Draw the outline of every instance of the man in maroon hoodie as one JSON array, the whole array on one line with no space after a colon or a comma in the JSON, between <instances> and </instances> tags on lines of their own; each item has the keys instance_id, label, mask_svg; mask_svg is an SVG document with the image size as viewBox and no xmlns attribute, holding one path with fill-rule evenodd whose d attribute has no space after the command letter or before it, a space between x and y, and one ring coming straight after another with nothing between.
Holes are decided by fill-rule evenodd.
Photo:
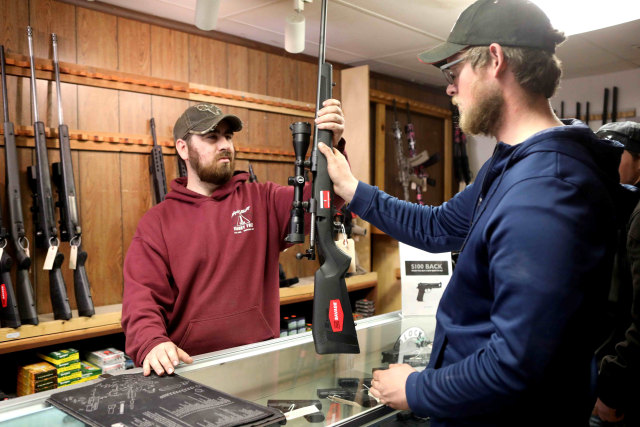
<instances>
[{"instance_id":1,"label":"man in maroon hoodie","mask_svg":"<svg viewBox=\"0 0 640 427\"><path fill-rule=\"evenodd\" d=\"M140 221L125 258L122 324L126 337L126 351L148 376L152 369L159 375L171 374L178 362L192 363L190 356L279 337L279 252L289 246L284 240L289 230L288 226L294 188L270 183L248 183L248 172L236 172L234 166L235 153L232 136L243 128L239 117L223 113L215 104L201 103L188 108L178 119L174 127L174 136L177 152L187 165L187 177L174 179L165 200L148 211ZM330 99L325 102L316 119L317 128L333 130L333 144L342 152L344 148L344 117L338 100ZM306 188L307 198L311 188Z\"/></svg>"}]
</instances>

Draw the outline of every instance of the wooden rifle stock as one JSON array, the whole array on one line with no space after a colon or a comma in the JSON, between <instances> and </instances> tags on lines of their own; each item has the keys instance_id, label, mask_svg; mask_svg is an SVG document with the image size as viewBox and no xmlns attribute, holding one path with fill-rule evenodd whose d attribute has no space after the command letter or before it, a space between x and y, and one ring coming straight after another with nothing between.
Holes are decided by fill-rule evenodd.
<instances>
[{"instance_id":1,"label":"wooden rifle stock","mask_svg":"<svg viewBox=\"0 0 640 427\"><path fill-rule=\"evenodd\" d=\"M60 161L52 165L54 181L58 190L58 200L56 204L60 213L60 237L62 241L69 241L71 249L69 266L74 272L74 292L79 315L89 317L94 315L95 311L92 299L89 280L85 267L87 256L81 245L82 235L78 212L77 197L73 172L68 126L64 123L61 96L60 77L57 50L57 35L52 33L52 40L54 59L54 69L56 82L59 120L58 133L59 139Z\"/></svg>"},{"instance_id":2,"label":"wooden rifle stock","mask_svg":"<svg viewBox=\"0 0 640 427\"><path fill-rule=\"evenodd\" d=\"M29 242L26 236L21 201L21 197L17 153L13 123L9 120L8 92L6 80L4 47L0 45L2 76L4 116L4 132L6 179L6 194L9 213L10 230L11 238L14 244L16 263L16 289L18 308L21 323L37 325L38 319L34 295L29 275L31 260L28 253ZM4 262L0 259L0 263L4 266Z\"/></svg>"},{"instance_id":3,"label":"wooden rifle stock","mask_svg":"<svg viewBox=\"0 0 640 427\"><path fill-rule=\"evenodd\" d=\"M36 246L47 249L47 255L45 261L45 269L49 269L50 296L55 319L69 320L72 315L67 294L66 287L60 268L65 257L58 251L59 243L55 222L54 205L52 193L44 123L39 120L37 107L36 84L35 70L33 54L32 27L28 26L27 30L30 58L32 107L34 119L34 131L36 158L36 166L29 167L28 176L33 194L34 202L33 211L36 234Z\"/></svg>"}]
</instances>

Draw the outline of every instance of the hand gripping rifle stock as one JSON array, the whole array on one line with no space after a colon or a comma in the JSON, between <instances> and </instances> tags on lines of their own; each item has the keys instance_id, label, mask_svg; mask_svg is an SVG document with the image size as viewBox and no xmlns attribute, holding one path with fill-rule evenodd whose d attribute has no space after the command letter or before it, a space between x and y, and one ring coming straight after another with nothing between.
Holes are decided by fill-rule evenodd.
<instances>
[{"instance_id":1,"label":"hand gripping rifle stock","mask_svg":"<svg viewBox=\"0 0 640 427\"><path fill-rule=\"evenodd\" d=\"M333 192L333 184L328 174L326 157L318 151L318 143L324 143L331 148L333 136L331 131L314 128L313 146L309 162L304 162L310 131L310 124L298 122L290 126L294 136L294 151L296 151L296 176L289 181L295 187L292 213L291 232L286 240L295 244L304 240L303 213L306 208L311 214L310 248L303 254L298 254L298 258L304 257L315 260L316 251L321 265L315 274L312 329L316 353L321 354L348 353L359 353L360 351L348 293L344 277L352 260L334 244L334 220L335 208L332 204ZM322 9L316 111L320 110L324 101L332 97L332 66L325 62L325 45L327 0L323 0ZM305 166L310 166L312 177L312 198L308 203L301 201Z\"/></svg>"},{"instance_id":2,"label":"hand gripping rifle stock","mask_svg":"<svg viewBox=\"0 0 640 427\"><path fill-rule=\"evenodd\" d=\"M88 277L85 267L87 253L82 248L81 242L82 238L82 232L79 219L76 190L73 172L68 126L64 124L61 95L60 77L57 50L57 35L52 33L52 41L54 60L54 68L57 92L59 124L58 128L60 160L52 165L54 181L58 190L58 200L57 204L60 214L60 237L62 241L68 241L71 247L70 258L70 268L74 270L74 292L79 316L90 317L95 314Z\"/></svg>"},{"instance_id":3,"label":"hand gripping rifle stock","mask_svg":"<svg viewBox=\"0 0 640 427\"><path fill-rule=\"evenodd\" d=\"M34 130L36 166L29 167L28 176L34 199L33 213L36 233L36 246L47 249L47 256L45 260L45 268L49 270L50 297L55 319L69 320L72 314L68 299L65 283L60 268L65 257L58 251L59 243L55 221L54 206L52 192L44 123L39 120L37 106L35 66L34 67L32 32L30 25L27 30L30 58L32 107L34 119Z\"/></svg>"},{"instance_id":4,"label":"hand gripping rifle stock","mask_svg":"<svg viewBox=\"0 0 640 427\"><path fill-rule=\"evenodd\" d=\"M21 201L20 182L14 128L13 123L9 120L8 92L6 80L4 47L0 45L0 54L1 58L4 116L4 133L6 176L6 194L9 213L10 233L14 245L16 262L16 293L21 323L37 325L38 319L34 295L29 275L29 271L31 264L31 259L28 253L29 242L26 236ZM0 264L5 265L3 259Z\"/></svg>"}]
</instances>

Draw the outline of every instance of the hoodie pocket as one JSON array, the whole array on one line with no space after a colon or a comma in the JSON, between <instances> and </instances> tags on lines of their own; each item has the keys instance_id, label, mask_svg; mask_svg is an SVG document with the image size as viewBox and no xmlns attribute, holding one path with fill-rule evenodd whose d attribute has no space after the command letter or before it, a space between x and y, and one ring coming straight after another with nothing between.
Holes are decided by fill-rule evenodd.
<instances>
[{"instance_id":1,"label":"hoodie pocket","mask_svg":"<svg viewBox=\"0 0 640 427\"><path fill-rule=\"evenodd\" d=\"M264 317L256 306L240 312L228 313L210 317L191 320L184 336L178 346L191 356L238 346L266 340L275 337Z\"/></svg>"}]
</instances>

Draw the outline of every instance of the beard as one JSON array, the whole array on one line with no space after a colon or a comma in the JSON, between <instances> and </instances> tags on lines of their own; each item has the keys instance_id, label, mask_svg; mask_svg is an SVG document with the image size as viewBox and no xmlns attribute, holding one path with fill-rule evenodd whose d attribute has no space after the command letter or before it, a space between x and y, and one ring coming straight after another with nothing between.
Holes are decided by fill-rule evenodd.
<instances>
[{"instance_id":1,"label":"beard","mask_svg":"<svg viewBox=\"0 0 640 427\"><path fill-rule=\"evenodd\" d=\"M489 84L485 83L481 80L476 80L471 87L473 97L476 101L474 105L468 106L465 111L460 110L460 121L459 126L464 133L472 135L480 135L495 136L500 125L505 101L502 93L497 85ZM453 103L458 104L454 96Z\"/></svg>"},{"instance_id":2,"label":"beard","mask_svg":"<svg viewBox=\"0 0 640 427\"><path fill-rule=\"evenodd\" d=\"M196 150L189 149L189 162L201 181L216 185L222 185L229 181L235 170L235 160L234 153L230 151L224 151L217 154L213 160L208 164L203 164ZM230 162L218 164L218 161L224 157L230 158Z\"/></svg>"}]
</instances>

